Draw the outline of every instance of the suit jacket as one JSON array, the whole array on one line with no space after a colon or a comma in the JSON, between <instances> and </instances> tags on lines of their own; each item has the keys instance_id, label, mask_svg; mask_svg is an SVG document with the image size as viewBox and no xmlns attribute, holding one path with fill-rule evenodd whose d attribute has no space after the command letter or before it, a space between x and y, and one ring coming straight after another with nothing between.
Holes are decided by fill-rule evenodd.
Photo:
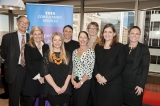
<instances>
[{"instance_id":1,"label":"suit jacket","mask_svg":"<svg viewBox=\"0 0 160 106\"><path fill-rule=\"evenodd\" d=\"M36 48L32 48L30 45L26 44L25 47L25 51L24 52L26 65L27 71L27 75L31 76L33 78L39 73L41 73L41 66L43 58L43 57L36 46L34 47ZM45 43L42 47L42 50L43 56L44 54L49 48L50 47L46 44Z\"/></svg>"},{"instance_id":2,"label":"suit jacket","mask_svg":"<svg viewBox=\"0 0 160 106\"><path fill-rule=\"evenodd\" d=\"M96 57L95 62L94 73L93 73L95 77L98 73L105 77L106 81L107 79L107 84L115 84L122 83L123 79L122 76L122 72L125 66L126 62L126 55L125 48L123 44L118 43L116 44L111 46L111 47L108 51L107 55L105 55L103 49L104 51L104 46L100 46L99 44L96 45L95 50L95 55Z\"/></svg>"},{"instance_id":3,"label":"suit jacket","mask_svg":"<svg viewBox=\"0 0 160 106\"><path fill-rule=\"evenodd\" d=\"M135 85L140 87L143 88L144 88L147 78L149 69L150 59L150 55L149 50L147 46L140 43L138 43L136 52L134 60L133 67L130 69L133 70L133 79L135 83ZM126 45L125 46L126 50L128 48L128 44Z\"/></svg>"},{"instance_id":4,"label":"suit jacket","mask_svg":"<svg viewBox=\"0 0 160 106\"><path fill-rule=\"evenodd\" d=\"M5 64L4 68L5 72L5 78L7 82L7 83L12 84L15 80L17 73L18 64L20 53L20 48L19 43L18 36L17 32L12 32L14 33L9 33L3 36L2 40L1 49L1 55L4 60L5 60ZM29 34L26 34L26 42L28 42L29 38Z\"/></svg>"}]
</instances>

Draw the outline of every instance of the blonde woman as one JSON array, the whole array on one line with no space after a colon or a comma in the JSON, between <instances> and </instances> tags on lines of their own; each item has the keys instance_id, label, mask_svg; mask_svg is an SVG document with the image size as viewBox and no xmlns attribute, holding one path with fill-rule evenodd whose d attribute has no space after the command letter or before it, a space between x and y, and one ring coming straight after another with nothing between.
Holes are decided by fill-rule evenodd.
<instances>
[{"instance_id":1,"label":"blonde woman","mask_svg":"<svg viewBox=\"0 0 160 106\"><path fill-rule=\"evenodd\" d=\"M24 102L25 106L34 106L35 102L37 97L39 97L39 106L44 106L45 102L44 95L44 80L43 76L40 75L41 65L43 58L44 53L49 49L49 47L48 45L44 43L43 36L43 32L41 28L37 26L36 26L34 27L33 27L30 33L30 38L29 42L25 45L25 49L24 51L26 66L27 69L25 83L24 89L24 93L25 97L24 98Z\"/></svg>"},{"instance_id":2,"label":"blonde woman","mask_svg":"<svg viewBox=\"0 0 160 106\"><path fill-rule=\"evenodd\" d=\"M90 40L89 38L88 45L90 49L91 47L94 51L94 49L96 45L100 40L100 39L97 35L99 30L99 26L97 22L92 22L88 24L87 29L89 36Z\"/></svg>"},{"instance_id":3,"label":"blonde woman","mask_svg":"<svg viewBox=\"0 0 160 106\"><path fill-rule=\"evenodd\" d=\"M71 93L71 85L69 84L71 77L72 69L72 65L70 60L70 56L68 52L65 51L64 46L63 37L62 39L62 34L58 32L54 32L52 36L50 45L50 49L49 52L46 53L43 60L43 71L45 78L47 82L45 84L45 93L51 105L52 106L67 106L69 105L69 101Z\"/></svg>"}]
</instances>

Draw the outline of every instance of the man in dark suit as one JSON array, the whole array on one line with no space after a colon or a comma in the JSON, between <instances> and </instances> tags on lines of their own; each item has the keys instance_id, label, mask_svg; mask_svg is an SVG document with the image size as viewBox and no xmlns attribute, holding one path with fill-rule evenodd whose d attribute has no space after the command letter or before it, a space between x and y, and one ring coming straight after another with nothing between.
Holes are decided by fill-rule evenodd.
<instances>
[{"instance_id":1,"label":"man in dark suit","mask_svg":"<svg viewBox=\"0 0 160 106\"><path fill-rule=\"evenodd\" d=\"M9 106L19 106L19 100L20 94L22 90L22 88L24 81L26 70L24 58L24 46L27 41L28 43L29 36L26 32L29 26L29 21L25 16L21 16L17 18L17 21L18 31L11 33L9 33L3 36L2 40L1 49L1 55L4 60L5 60L5 64L4 68L5 72L5 79L8 84L9 94Z\"/></svg>"}]
</instances>

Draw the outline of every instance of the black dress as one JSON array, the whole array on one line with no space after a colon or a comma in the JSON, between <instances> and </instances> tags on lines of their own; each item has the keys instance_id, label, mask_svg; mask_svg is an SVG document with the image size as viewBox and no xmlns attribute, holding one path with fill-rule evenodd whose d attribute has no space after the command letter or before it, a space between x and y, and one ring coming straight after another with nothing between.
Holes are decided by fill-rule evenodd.
<instances>
[{"instance_id":1,"label":"black dress","mask_svg":"<svg viewBox=\"0 0 160 106\"><path fill-rule=\"evenodd\" d=\"M127 50L128 56L127 54L127 59L126 66L123 72L123 103L130 106L141 106L142 96L142 95L137 96L135 93L136 92L135 87L136 87L133 76L133 70L131 69L133 66L135 56L137 48L134 49L130 51L130 50L128 46ZM129 55L129 51L130 53Z\"/></svg>"},{"instance_id":2,"label":"black dress","mask_svg":"<svg viewBox=\"0 0 160 106\"><path fill-rule=\"evenodd\" d=\"M43 60L43 70L44 76L50 74L52 77L57 86L62 87L64 84L67 77L72 74L72 61L71 63L69 53L67 53L69 60L69 61L68 65L67 65L63 63L59 65L56 64L52 62L49 62L48 55L48 53L46 53ZM51 85L46 81L45 80L45 85L44 92L47 97L48 97L52 96L53 102L55 105L58 104L69 103L69 101L71 93L71 84L70 82L66 90L63 94L58 95L57 93ZM58 58L60 54L60 53L61 52L56 52L58 53L55 53Z\"/></svg>"},{"instance_id":3,"label":"black dress","mask_svg":"<svg viewBox=\"0 0 160 106\"><path fill-rule=\"evenodd\" d=\"M100 75L104 76L107 81L108 82L104 85L100 85L97 81L96 84L96 99L97 101L96 106L123 106L122 99L122 87L123 83L122 72L124 69L126 61L126 55L125 48L123 44L118 43L113 45L112 45L110 49L104 49L104 46L96 45L95 50L96 59L95 60L95 65L93 75L95 76L98 74L102 74Z\"/></svg>"}]
</instances>

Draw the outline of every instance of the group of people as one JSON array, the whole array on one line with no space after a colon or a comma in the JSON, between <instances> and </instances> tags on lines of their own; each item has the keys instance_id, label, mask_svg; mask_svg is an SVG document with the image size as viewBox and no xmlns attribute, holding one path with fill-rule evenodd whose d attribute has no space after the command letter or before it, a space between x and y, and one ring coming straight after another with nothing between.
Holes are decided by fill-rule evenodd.
<instances>
[{"instance_id":1,"label":"group of people","mask_svg":"<svg viewBox=\"0 0 160 106\"><path fill-rule=\"evenodd\" d=\"M59 32L53 33L51 38L50 45L45 44L43 31L40 27L36 26L32 28L30 34L25 33L30 24L28 19L24 16L20 16L17 20L18 31L4 35L2 40L1 49L1 55L5 62L4 68L5 72L5 79L8 84L9 94L9 106L19 106L19 97L21 97L20 102L21 106L34 106L37 97L39 98L38 103L39 106L45 106L45 102L46 98L50 102L51 106L142 106L142 101L144 86L145 85L148 73L150 60L150 55L148 47L138 42L141 34L141 29L137 26L133 26L129 31L129 44L125 45L118 42L118 35L113 24L105 24L98 38L99 25L95 22L91 22L87 27L87 31L80 31L78 37L78 42L72 40L73 29L70 25L66 25L63 29L63 35Z\"/></svg>"}]
</instances>

